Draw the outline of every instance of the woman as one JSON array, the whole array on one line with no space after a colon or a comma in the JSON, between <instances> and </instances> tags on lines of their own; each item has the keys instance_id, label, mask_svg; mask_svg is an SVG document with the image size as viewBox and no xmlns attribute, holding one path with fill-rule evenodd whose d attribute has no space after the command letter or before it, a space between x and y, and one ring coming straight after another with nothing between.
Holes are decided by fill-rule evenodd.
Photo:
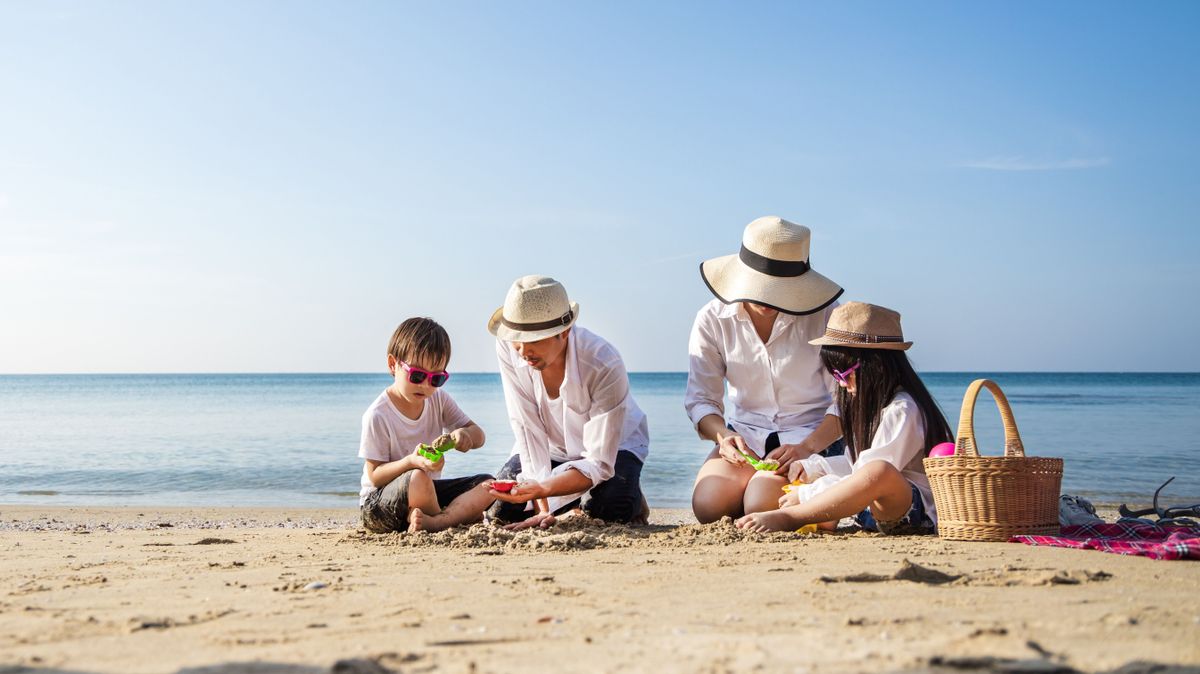
<instances>
[{"instance_id":1,"label":"woman","mask_svg":"<svg viewBox=\"0 0 1200 674\"><path fill-rule=\"evenodd\" d=\"M820 361L820 348L808 342L823 335L830 314L843 290L837 284L812 270L809 264L810 229L776 217L762 217L745 226L740 253L702 262L700 275L716 298L699 310L689 339L689 375L684 407L701 437L716 443L696 478L692 500L694 514L701 523L777 508L790 463L821 451L840 452L841 427L830 397L835 383ZM778 461L776 471L755 471L745 455ZM724 403L727 383L730 408L727 414Z\"/></svg>"}]
</instances>

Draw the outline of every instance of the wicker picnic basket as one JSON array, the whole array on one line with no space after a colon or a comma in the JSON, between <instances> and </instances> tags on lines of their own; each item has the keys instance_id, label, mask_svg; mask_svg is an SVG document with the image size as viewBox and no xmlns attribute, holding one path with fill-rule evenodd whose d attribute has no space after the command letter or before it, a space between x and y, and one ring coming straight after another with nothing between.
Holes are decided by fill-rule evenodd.
<instances>
[{"instance_id":1,"label":"wicker picnic basket","mask_svg":"<svg viewBox=\"0 0 1200 674\"><path fill-rule=\"evenodd\" d=\"M1009 402L997 384L989 380L979 379L971 383L963 397L954 456L924 458L924 467L930 482L938 517L938 533L943 538L954 540L989 541L1007 541L1011 536L1021 534L1055 534L1059 532L1058 505L1063 466L1062 458L1026 457ZM985 387L991 392L999 409L1004 428L1005 456L995 457L980 456L974 432L974 409L979 392Z\"/></svg>"}]
</instances>

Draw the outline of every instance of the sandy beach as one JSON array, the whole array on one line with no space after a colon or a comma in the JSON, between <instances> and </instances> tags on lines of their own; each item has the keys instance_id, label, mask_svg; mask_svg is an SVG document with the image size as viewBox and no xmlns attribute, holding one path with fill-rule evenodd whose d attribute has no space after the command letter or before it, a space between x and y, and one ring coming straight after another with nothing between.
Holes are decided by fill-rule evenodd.
<instances>
[{"instance_id":1,"label":"sandy beach","mask_svg":"<svg viewBox=\"0 0 1200 674\"><path fill-rule=\"evenodd\" d=\"M727 524L696 526L685 511L655 511L652 526L631 530L570 521L551 531L512 533L478 527L434 534L376 536L363 532L351 510L58 508L0 507L0 672L172 673L177 672L607 672L1010 671L1112 671L1135 662L1200 666L1200 565L1003 543L958 543L925 537L887 538L859 533L815 536L743 534ZM1151 671L1142 664L1122 671Z\"/></svg>"}]
</instances>

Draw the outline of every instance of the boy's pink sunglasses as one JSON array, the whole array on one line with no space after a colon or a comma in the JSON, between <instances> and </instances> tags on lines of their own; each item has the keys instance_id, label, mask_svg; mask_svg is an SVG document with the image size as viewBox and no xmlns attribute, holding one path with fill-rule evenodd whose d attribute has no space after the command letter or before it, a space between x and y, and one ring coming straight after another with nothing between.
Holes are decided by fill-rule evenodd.
<instances>
[{"instance_id":1,"label":"boy's pink sunglasses","mask_svg":"<svg viewBox=\"0 0 1200 674\"><path fill-rule=\"evenodd\" d=\"M427 370L410 365L403 361L400 361L400 365L408 374L407 378L410 383L417 384L422 384L428 377L430 385L436 388L444 385L448 379L450 375L447 371L432 372Z\"/></svg>"},{"instance_id":2,"label":"boy's pink sunglasses","mask_svg":"<svg viewBox=\"0 0 1200 674\"><path fill-rule=\"evenodd\" d=\"M859 361L845 371L832 370L832 373L835 380L844 385L849 385L848 377L861 365L861 361Z\"/></svg>"}]
</instances>

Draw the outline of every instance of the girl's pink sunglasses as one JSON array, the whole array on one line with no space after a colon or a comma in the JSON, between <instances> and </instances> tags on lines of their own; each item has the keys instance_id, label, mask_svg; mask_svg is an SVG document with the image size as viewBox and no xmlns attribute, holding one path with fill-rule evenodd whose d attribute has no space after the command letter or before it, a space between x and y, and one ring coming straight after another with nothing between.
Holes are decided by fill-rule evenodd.
<instances>
[{"instance_id":1,"label":"girl's pink sunglasses","mask_svg":"<svg viewBox=\"0 0 1200 674\"><path fill-rule=\"evenodd\" d=\"M861 365L861 361L859 361L845 371L832 370L832 373L835 380L844 385L849 385L848 377Z\"/></svg>"},{"instance_id":2,"label":"girl's pink sunglasses","mask_svg":"<svg viewBox=\"0 0 1200 674\"><path fill-rule=\"evenodd\" d=\"M440 387L445 384L450 375L447 371L432 372L408 364L400 360L400 365L408 374L407 378L410 383L417 384L421 384L428 378L431 386L435 387Z\"/></svg>"}]
</instances>

